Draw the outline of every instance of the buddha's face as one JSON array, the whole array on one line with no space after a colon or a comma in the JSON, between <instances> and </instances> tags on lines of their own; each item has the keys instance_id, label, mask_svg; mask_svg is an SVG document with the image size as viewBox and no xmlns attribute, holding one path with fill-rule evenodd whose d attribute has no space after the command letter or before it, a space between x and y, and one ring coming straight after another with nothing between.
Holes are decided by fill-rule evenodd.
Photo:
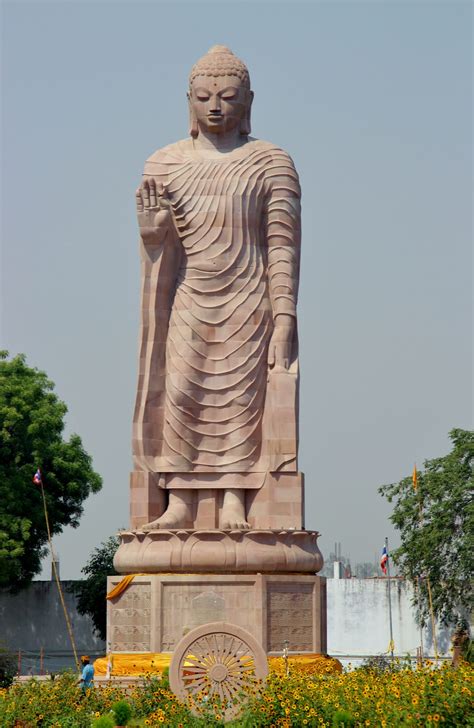
<instances>
[{"instance_id":1,"label":"buddha's face","mask_svg":"<svg viewBox=\"0 0 474 728\"><path fill-rule=\"evenodd\" d=\"M247 114L251 103L252 93L243 86L239 78L231 75L214 77L201 75L194 78L188 97L200 131L218 134L229 132L240 127L242 120Z\"/></svg>"}]
</instances>

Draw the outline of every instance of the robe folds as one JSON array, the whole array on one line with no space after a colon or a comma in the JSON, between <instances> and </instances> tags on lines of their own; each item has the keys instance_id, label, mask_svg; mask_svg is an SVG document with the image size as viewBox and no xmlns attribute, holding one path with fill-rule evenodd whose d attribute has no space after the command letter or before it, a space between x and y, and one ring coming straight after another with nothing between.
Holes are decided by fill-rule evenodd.
<instances>
[{"instance_id":1,"label":"robe folds","mask_svg":"<svg viewBox=\"0 0 474 728\"><path fill-rule=\"evenodd\" d=\"M142 247L142 319L138 392L134 420L134 457L138 467L162 473L241 473L273 471L290 463L295 470L298 372L296 333L289 371L268 370L267 356L276 316L281 313L296 317L300 236L300 187L294 165L286 152L267 142L253 139L219 159L204 159L194 149L190 139L160 149L146 161L144 175L166 186L180 242L167 244L152 261ZM275 421L277 416L286 420L286 428Z\"/></svg>"}]
</instances>

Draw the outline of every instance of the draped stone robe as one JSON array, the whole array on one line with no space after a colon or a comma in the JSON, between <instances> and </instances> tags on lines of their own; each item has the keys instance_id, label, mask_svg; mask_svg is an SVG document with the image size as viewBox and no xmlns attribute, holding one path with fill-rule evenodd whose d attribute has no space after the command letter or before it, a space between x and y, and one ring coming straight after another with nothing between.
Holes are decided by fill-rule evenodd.
<instances>
[{"instance_id":1,"label":"draped stone robe","mask_svg":"<svg viewBox=\"0 0 474 728\"><path fill-rule=\"evenodd\" d=\"M142 245L142 319L138 392L135 411L133 448L136 467L158 473L242 474L233 477L236 487L250 481L252 472L258 478L271 470L296 470L298 377L297 338L295 334L289 370L268 370L268 347L276 315L283 312L296 318L300 235L300 184L291 159L284 151L266 141L253 140L218 159L204 159L194 149L190 139L160 149L147 160L143 175L167 186L179 236L178 244L166 242L153 260Z\"/></svg>"}]
</instances>

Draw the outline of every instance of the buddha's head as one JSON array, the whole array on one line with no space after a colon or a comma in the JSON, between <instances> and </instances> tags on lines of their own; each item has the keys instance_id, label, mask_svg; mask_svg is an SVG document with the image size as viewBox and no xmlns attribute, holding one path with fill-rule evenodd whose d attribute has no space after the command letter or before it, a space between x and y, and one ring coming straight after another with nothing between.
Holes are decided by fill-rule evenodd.
<instances>
[{"instance_id":1,"label":"buddha's head","mask_svg":"<svg viewBox=\"0 0 474 728\"><path fill-rule=\"evenodd\" d=\"M200 129L216 134L220 134L237 129L244 136L250 135L250 115L253 93L250 89L250 79L248 70L244 63L239 59L225 46L215 45L193 67L190 75L188 96L190 115L190 133L193 138L198 137Z\"/></svg>"}]
</instances>

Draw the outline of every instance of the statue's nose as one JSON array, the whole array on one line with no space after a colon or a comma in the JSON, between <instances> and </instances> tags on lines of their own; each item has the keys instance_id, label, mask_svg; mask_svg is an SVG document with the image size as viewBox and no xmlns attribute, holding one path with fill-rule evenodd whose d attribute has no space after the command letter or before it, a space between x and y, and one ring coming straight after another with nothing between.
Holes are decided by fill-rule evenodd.
<instances>
[{"instance_id":1,"label":"statue's nose","mask_svg":"<svg viewBox=\"0 0 474 728\"><path fill-rule=\"evenodd\" d=\"M217 94L211 98L211 107L210 109L211 113L216 112L216 113L221 111L221 104L219 96Z\"/></svg>"}]
</instances>

